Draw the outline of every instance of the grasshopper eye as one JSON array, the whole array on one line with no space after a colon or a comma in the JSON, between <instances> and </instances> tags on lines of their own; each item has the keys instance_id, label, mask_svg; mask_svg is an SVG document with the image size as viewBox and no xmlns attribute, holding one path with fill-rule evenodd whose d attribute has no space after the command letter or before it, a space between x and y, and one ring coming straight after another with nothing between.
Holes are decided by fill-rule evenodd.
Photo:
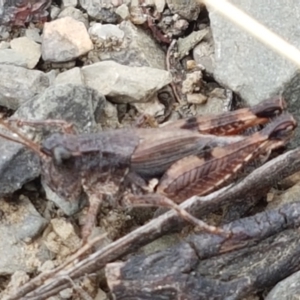
<instances>
[{"instance_id":1,"label":"grasshopper eye","mask_svg":"<svg viewBox=\"0 0 300 300\"><path fill-rule=\"evenodd\" d=\"M75 139L73 135L59 134L61 133L54 133L48 137L42 142L41 147L41 151L45 154L51 157L55 160L57 164L61 164L64 160L66 160L77 154L78 154L78 147L76 137Z\"/></svg>"},{"instance_id":2,"label":"grasshopper eye","mask_svg":"<svg viewBox=\"0 0 300 300\"><path fill-rule=\"evenodd\" d=\"M62 137L62 135L61 134L55 133L46 138L41 144L41 151L47 155L49 156L53 156L55 148L61 147L60 146L58 142L59 141L61 141Z\"/></svg>"},{"instance_id":3,"label":"grasshopper eye","mask_svg":"<svg viewBox=\"0 0 300 300\"><path fill-rule=\"evenodd\" d=\"M63 160L66 160L72 157L72 156L71 152L67 150L67 149L62 146L58 146L53 149L53 155L55 160L58 164L62 164Z\"/></svg>"}]
</instances>

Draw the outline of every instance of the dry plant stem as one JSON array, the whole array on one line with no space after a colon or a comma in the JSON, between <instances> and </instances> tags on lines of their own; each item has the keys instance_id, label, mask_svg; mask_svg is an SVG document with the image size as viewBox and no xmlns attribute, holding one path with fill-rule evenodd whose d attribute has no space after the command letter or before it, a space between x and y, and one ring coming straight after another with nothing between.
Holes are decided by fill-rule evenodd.
<instances>
[{"instance_id":1,"label":"dry plant stem","mask_svg":"<svg viewBox=\"0 0 300 300\"><path fill-rule=\"evenodd\" d=\"M63 269L75 262L78 258L90 250L95 244L104 239L107 235L106 233L97 237L90 241L89 241L82 246L81 246L79 250L77 251L71 256L67 259L67 261L53 270L52 271L48 271L53 273L52 274L51 276L53 276L53 274L58 272ZM48 278L50 278L49 276Z\"/></svg>"},{"instance_id":2,"label":"dry plant stem","mask_svg":"<svg viewBox=\"0 0 300 300\"><path fill-rule=\"evenodd\" d=\"M81 299L86 300L93 300L93 298L88 295L80 286L76 285L74 281L69 277L66 277L66 280L69 281L71 285L77 292L81 297Z\"/></svg>"},{"instance_id":3,"label":"dry plant stem","mask_svg":"<svg viewBox=\"0 0 300 300\"><path fill-rule=\"evenodd\" d=\"M212 7L220 14L224 16L237 25L249 33L267 46L275 51L295 64L300 67L300 51L294 46L288 43L281 37L274 33L251 17L233 5L229 2L225 0L196 0L200 3L204 3L208 6Z\"/></svg>"},{"instance_id":4,"label":"dry plant stem","mask_svg":"<svg viewBox=\"0 0 300 300\"><path fill-rule=\"evenodd\" d=\"M8 125L5 121L0 119L0 125L7 129L10 133L11 132L17 136L17 138L13 137L0 133L0 136L6 139L17 143L22 144L31 149L37 154L41 157L42 157L46 156L41 152L39 148L34 142L23 135L17 130L12 127L13 126Z\"/></svg>"},{"instance_id":5,"label":"dry plant stem","mask_svg":"<svg viewBox=\"0 0 300 300\"><path fill-rule=\"evenodd\" d=\"M90 241L84 245L75 253L71 256L62 264L56 268L52 270L46 271L42 273L34 279L39 279L34 283L38 286L44 284L46 280L50 278L55 276L56 273L64 269L70 267L72 263L74 265L77 261L77 259L87 252L97 243L103 239L107 236L107 234L103 234L99 236ZM71 280L70 276L68 278ZM65 280L68 281L70 280Z\"/></svg>"},{"instance_id":6,"label":"dry plant stem","mask_svg":"<svg viewBox=\"0 0 300 300\"><path fill-rule=\"evenodd\" d=\"M177 40L173 40L170 45L167 51L166 58L166 67L167 71L169 71L172 75L171 66L170 60L171 58L172 52L177 42ZM176 86L174 82L172 81L170 84L172 90L175 98L176 100L179 104L183 104L183 102L178 94Z\"/></svg>"},{"instance_id":7,"label":"dry plant stem","mask_svg":"<svg viewBox=\"0 0 300 300\"><path fill-rule=\"evenodd\" d=\"M171 69L171 65L170 60L171 54L177 42L177 40L173 40L168 48L166 56L166 67L167 71L171 72L170 71Z\"/></svg>"},{"instance_id":8,"label":"dry plant stem","mask_svg":"<svg viewBox=\"0 0 300 300\"><path fill-rule=\"evenodd\" d=\"M117 259L158 238L167 233L181 229L183 225L183 221L179 219L176 212L169 211L160 217L137 229L102 249L90 255L83 260L75 264L69 269L60 271L51 281L42 285L42 274L33 279L22 287L17 293L9 298L9 300L16 300L27 295L27 297L21 299L44 299L71 285L66 281L65 276L69 276L73 280L87 274L98 271L108 263ZM192 211L199 217L203 216L213 211L221 205L229 203L233 204L243 199L245 195L249 196L255 192L259 192L261 189L273 186L279 180L300 170L300 148L297 148L276 158L257 169L239 183L231 188L224 189L204 197L192 197L180 206L188 211Z\"/></svg>"},{"instance_id":9,"label":"dry plant stem","mask_svg":"<svg viewBox=\"0 0 300 300\"><path fill-rule=\"evenodd\" d=\"M152 33L156 40L163 43L169 44L171 41L169 37L164 35L157 27L153 19L154 19L150 14L148 9L145 9L145 12L147 16L147 23L149 27L152 32Z\"/></svg>"}]
</instances>

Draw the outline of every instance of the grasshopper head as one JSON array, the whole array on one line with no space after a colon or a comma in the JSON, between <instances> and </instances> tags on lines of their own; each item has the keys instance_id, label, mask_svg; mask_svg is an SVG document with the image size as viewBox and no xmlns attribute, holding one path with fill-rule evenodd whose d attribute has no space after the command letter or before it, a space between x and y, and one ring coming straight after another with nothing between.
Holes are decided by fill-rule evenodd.
<instances>
[{"instance_id":1,"label":"grasshopper head","mask_svg":"<svg viewBox=\"0 0 300 300\"><path fill-rule=\"evenodd\" d=\"M48 156L50 156L54 159L57 164L61 164L64 160L70 159L73 155L74 156L77 151L77 145L76 140L73 135L54 133L44 140L41 145L41 151L44 153Z\"/></svg>"}]
</instances>

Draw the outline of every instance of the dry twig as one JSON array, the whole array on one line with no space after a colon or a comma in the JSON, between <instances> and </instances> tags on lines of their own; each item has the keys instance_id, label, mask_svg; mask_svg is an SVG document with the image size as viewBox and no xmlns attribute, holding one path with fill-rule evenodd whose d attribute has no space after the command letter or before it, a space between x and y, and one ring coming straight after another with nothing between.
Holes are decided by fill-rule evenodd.
<instances>
[{"instance_id":1,"label":"dry twig","mask_svg":"<svg viewBox=\"0 0 300 300\"><path fill-rule=\"evenodd\" d=\"M55 276L44 283L43 280L43 274L41 274L22 287L16 294L6 300L26 299L45 299L71 285L67 279L66 281L66 276L74 280L83 276L97 271L104 267L108 262L112 262L121 257L152 241L169 232L180 230L184 225L183 220L177 218L177 212L170 211L114 242L104 248L97 251L81 261L76 263L70 268L55 272ZM219 191L204 197L193 197L182 204L181 207L193 213L199 217L202 217L222 205L229 203L233 204L240 201L247 195L248 196L266 187L270 187L279 180L300 170L300 147L276 158L257 169L238 184L229 188L225 188Z\"/></svg>"}]
</instances>

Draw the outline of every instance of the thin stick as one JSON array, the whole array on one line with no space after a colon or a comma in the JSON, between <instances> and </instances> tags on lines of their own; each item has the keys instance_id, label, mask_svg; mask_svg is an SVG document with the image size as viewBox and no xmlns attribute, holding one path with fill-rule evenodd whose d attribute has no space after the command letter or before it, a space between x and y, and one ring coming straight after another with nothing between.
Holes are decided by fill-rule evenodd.
<instances>
[{"instance_id":1,"label":"thin stick","mask_svg":"<svg viewBox=\"0 0 300 300\"><path fill-rule=\"evenodd\" d=\"M46 281L46 280L51 278L64 269L66 269L70 268L74 266L78 263L80 257L91 249L95 244L104 239L107 235L106 233L97 237L83 245L81 248L69 257L66 262L56 268L51 270L45 271L37 276L33 279L34 283L34 285L39 286L43 285ZM71 279L68 275L63 278L65 279L69 279L67 280L70 281L69 278ZM37 299L39 299L39 296L37 296Z\"/></svg>"},{"instance_id":2,"label":"thin stick","mask_svg":"<svg viewBox=\"0 0 300 300\"><path fill-rule=\"evenodd\" d=\"M33 290L34 292L25 299L35 299L34 296L38 295L40 300L45 299L55 294L66 287L65 283L64 276L69 276L73 280L90 273L99 270L109 262L113 261L156 239L164 234L173 230L182 228L183 224L175 211L171 210L143 226L138 228L127 235L123 237L92 254L68 269L63 270L59 273L49 282L42 286L40 281L35 278L21 287L15 294L6 299L15 300L19 299ZM279 180L300 170L300 148L296 148L272 160L254 171L239 183L229 188L226 187L205 197L193 197L180 205L185 210L192 211L198 217L206 215L222 205L228 204L232 205L247 195L247 197L273 185ZM47 294L46 298L41 295L42 291Z\"/></svg>"},{"instance_id":3,"label":"thin stick","mask_svg":"<svg viewBox=\"0 0 300 300\"><path fill-rule=\"evenodd\" d=\"M8 140L27 146L27 147L35 152L41 157L45 155L42 151L41 153L39 146L37 146L34 142L23 135L15 129L6 123L4 120L0 119L0 125L1 125L7 129L9 131L15 134L18 138L11 137L4 134L0 133L0 136Z\"/></svg>"},{"instance_id":4,"label":"thin stick","mask_svg":"<svg viewBox=\"0 0 300 300\"><path fill-rule=\"evenodd\" d=\"M173 74L171 68L171 61L170 63L172 52L177 42L177 40L173 40L168 48L166 56L166 67L167 71L168 71L172 74L172 78L173 76ZM170 84L172 90L175 98L176 100L179 104L183 104L184 102L184 100L183 102L178 94L176 86L174 82L174 77L172 80L172 81Z\"/></svg>"},{"instance_id":5,"label":"thin stick","mask_svg":"<svg viewBox=\"0 0 300 300\"><path fill-rule=\"evenodd\" d=\"M19 126L27 125L28 126L43 126L47 125L61 127L61 128L65 134L66 133L72 134L76 133L74 129L74 125L64 120L57 119L39 120L29 120L13 119L9 119L8 122L15 122Z\"/></svg>"},{"instance_id":6,"label":"thin stick","mask_svg":"<svg viewBox=\"0 0 300 300\"><path fill-rule=\"evenodd\" d=\"M85 223L83 227L81 232L83 245L87 243L88 243L88 239L91 234L92 231L95 226L98 212L103 199L103 196L100 194L92 193L90 194L89 195L89 207L88 212L86 216Z\"/></svg>"},{"instance_id":7,"label":"thin stick","mask_svg":"<svg viewBox=\"0 0 300 300\"><path fill-rule=\"evenodd\" d=\"M275 51L295 64L300 67L300 51L294 46L290 44L278 35L273 32L239 9L227 1L225 0L197 0L199 3L202 2L208 6L212 7L220 14L227 18L231 21L256 38L267 46Z\"/></svg>"}]
</instances>

